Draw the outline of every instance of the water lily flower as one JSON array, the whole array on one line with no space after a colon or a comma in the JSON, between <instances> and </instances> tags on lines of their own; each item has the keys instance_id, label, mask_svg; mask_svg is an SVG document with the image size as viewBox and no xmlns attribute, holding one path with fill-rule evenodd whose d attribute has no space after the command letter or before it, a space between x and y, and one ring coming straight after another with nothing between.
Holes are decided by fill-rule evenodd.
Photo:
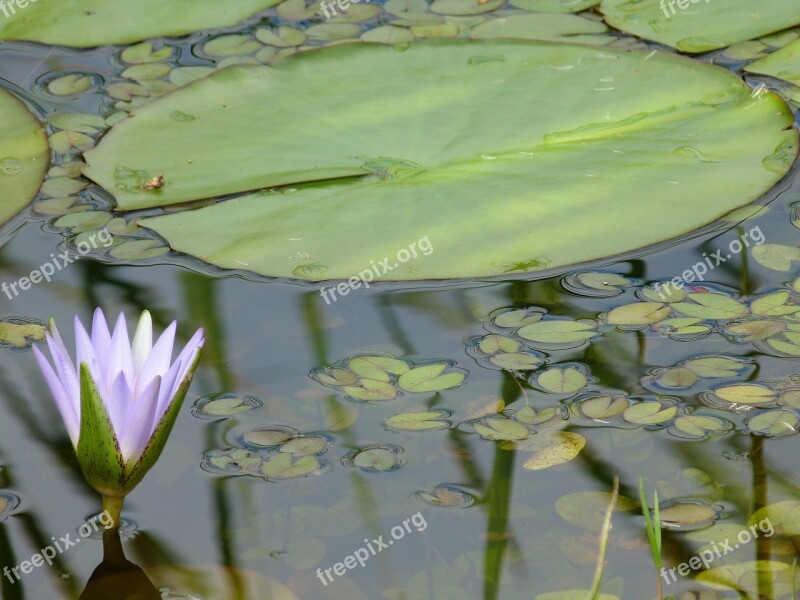
<instances>
[{"instance_id":1,"label":"water lily flower","mask_svg":"<svg viewBox=\"0 0 800 600\"><path fill-rule=\"evenodd\" d=\"M90 336L76 316L75 327L77 361L73 363L55 324L51 322L46 338L53 363L53 367L38 348L34 347L34 354L57 405L86 479L103 497L103 506L118 524L123 499L141 480L158 459L166 443L192 379L204 341L202 329L198 330L173 362L172 355L177 323L172 322L154 344L151 317L147 310L142 313L131 345L124 316L120 314L111 335L102 309L95 310Z\"/></svg>"}]
</instances>

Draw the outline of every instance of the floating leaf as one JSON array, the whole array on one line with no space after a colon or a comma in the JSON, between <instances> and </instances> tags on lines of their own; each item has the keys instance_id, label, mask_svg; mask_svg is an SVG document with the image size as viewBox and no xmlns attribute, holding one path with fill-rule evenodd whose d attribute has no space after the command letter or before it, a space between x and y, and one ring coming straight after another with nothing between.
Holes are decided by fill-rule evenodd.
<instances>
[{"instance_id":1,"label":"floating leaf","mask_svg":"<svg viewBox=\"0 0 800 600\"><path fill-rule=\"evenodd\" d=\"M603 0L600 8L609 24L628 33L665 44L683 52L696 53L709 51L791 27L800 23L800 4L795 0L788 0L778 5L770 0L726 0L722 2L704 2L698 5L684 0L683 4L651 2L631 2L627 0Z\"/></svg>"},{"instance_id":2,"label":"floating leaf","mask_svg":"<svg viewBox=\"0 0 800 600\"><path fill-rule=\"evenodd\" d=\"M800 535L800 501L791 499L770 504L759 509L751 515L748 521L748 525L756 525L768 519L774 528L776 533L787 536L796 536Z\"/></svg>"},{"instance_id":3,"label":"floating leaf","mask_svg":"<svg viewBox=\"0 0 800 600\"><path fill-rule=\"evenodd\" d=\"M396 469L400 464L396 451L385 447L373 447L360 450L353 456L352 461L353 465L368 471L388 471Z\"/></svg>"},{"instance_id":4,"label":"floating leaf","mask_svg":"<svg viewBox=\"0 0 800 600\"><path fill-rule=\"evenodd\" d=\"M289 454L277 454L262 462L260 467L260 471L263 476L269 479L280 480L303 477L313 474L320 469L320 465L315 456L303 456L295 460L293 456Z\"/></svg>"},{"instance_id":5,"label":"floating leaf","mask_svg":"<svg viewBox=\"0 0 800 600\"><path fill-rule=\"evenodd\" d=\"M760 264L770 269L784 272L792 270L792 263L795 261L800 261L800 248L790 246L774 244L762 244L752 249L752 257Z\"/></svg>"},{"instance_id":6,"label":"floating leaf","mask_svg":"<svg viewBox=\"0 0 800 600\"><path fill-rule=\"evenodd\" d=\"M478 39L505 38L512 38L534 40L560 41L603 45L616 38L606 35L596 35L609 32L605 24L601 22L574 15L562 14L537 14L510 15L489 20L474 27L470 33L470 37Z\"/></svg>"},{"instance_id":7,"label":"floating leaf","mask_svg":"<svg viewBox=\"0 0 800 600\"><path fill-rule=\"evenodd\" d=\"M374 28L368 30L361 35L361 40L368 42L377 42L396 45L411 43L416 37L412 32L405 28L392 25L386 25Z\"/></svg>"},{"instance_id":8,"label":"floating leaf","mask_svg":"<svg viewBox=\"0 0 800 600\"><path fill-rule=\"evenodd\" d=\"M176 0L168 2L159 2L155 0L140 0L134 12L126 2L109 2L105 0L75 0L66 12L58 3L42 2L28 5L23 18L0 19L0 39L33 41L51 45L60 45L85 48L108 45L127 44L150 38L182 36L193 32L232 26L254 14L277 4L280 0L240 0L220 11L219 2L212 0Z\"/></svg>"},{"instance_id":9,"label":"floating leaf","mask_svg":"<svg viewBox=\"0 0 800 600\"><path fill-rule=\"evenodd\" d=\"M459 218L432 243L436 251L385 273L383 281L500 275L511 270L552 268L630 251L692 230L757 197L783 176L795 157L797 132L789 127L793 117L781 99L769 92L753 97L750 89L722 69L658 52L651 57L637 51L504 40L485 41L441 40L415 43L402 53L384 44L339 44L265 66L233 66L133 110L135 116L114 126L88 154L86 174L116 196L117 208L123 211L290 185L301 188L291 194L253 194L191 210L141 220L177 249L217 265L274 276L334 279L361 273L377 257L390 257L420 236L420 222L436 222L458 200ZM169 184L156 194L118 187L114 174L119 164L150 173L162 173ZM531 98L531 79L543 90L571 89L568 106L559 92L553 101L519 102L498 111L496 97ZM297 274L297 238L304 238L303 251L328 265L326 272ZM692 152L674 153L679 141L699 132L692 142L700 154L719 158L712 170ZM596 225L596 210L575 210L589 199L610 214L626 216ZM577 187L563 187L564 175L578 164L588 174ZM250 115L258 114L266 103L278 112L254 129ZM207 139L237 139L236 151L222 152ZM167 117L177 109L195 116L194 122L174 123ZM477 191L498 186L505 190L501 198L489 198ZM493 234L473 238L475 223ZM652 189L644 199L637 192L646 182ZM463 252L463 239L472 239L472 252ZM714 98L713 106L697 103L697 98ZM682 182L678 197L668 181ZM325 97L325 112L311 98ZM453 94L442 94L443 85L453 85ZM604 159L617 149L614 162ZM736 185L744 176L751 185ZM459 110L467 100L472 110Z\"/></svg>"},{"instance_id":10,"label":"floating leaf","mask_svg":"<svg viewBox=\"0 0 800 600\"><path fill-rule=\"evenodd\" d=\"M139 64L163 61L172 58L173 50L171 47L164 47L158 50L154 50L151 42L145 42L125 48L121 53L120 57L123 62L130 64Z\"/></svg>"},{"instance_id":11,"label":"floating leaf","mask_svg":"<svg viewBox=\"0 0 800 600\"><path fill-rule=\"evenodd\" d=\"M217 37L210 40L203 45L203 53L209 56L216 57L226 57L252 54L261 48L260 44L247 35L241 34L231 34Z\"/></svg>"},{"instance_id":12,"label":"floating leaf","mask_svg":"<svg viewBox=\"0 0 800 600\"><path fill-rule=\"evenodd\" d=\"M583 415L591 419L602 420L615 416L623 412L629 406L629 402L627 398L623 396L613 396L609 394L587 398L578 403L572 405L578 408Z\"/></svg>"},{"instance_id":13,"label":"floating leaf","mask_svg":"<svg viewBox=\"0 0 800 600\"><path fill-rule=\"evenodd\" d=\"M481 0L434 0L430 6L430 10L435 13L450 15L470 15L490 12L495 10L504 4L504 0L487 0L482 2Z\"/></svg>"},{"instance_id":14,"label":"floating leaf","mask_svg":"<svg viewBox=\"0 0 800 600\"><path fill-rule=\"evenodd\" d=\"M757 598L766 585L771 591L771 597L778 598L790 593L796 587L793 583L794 575L791 566L785 563L771 560L759 560L731 564L715 567L699 572L695 577L698 582L713 589L726 590L731 590L745 598Z\"/></svg>"},{"instance_id":15,"label":"floating leaf","mask_svg":"<svg viewBox=\"0 0 800 600\"><path fill-rule=\"evenodd\" d=\"M381 401L394 399L397 395L397 391L391 383L361 378L360 386L347 386L343 387L343 391L349 396L354 399L364 401Z\"/></svg>"},{"instance_id":16,"label":"floating leaf","mask_svg":"<svg viewBox=\"0 0 800 600\"><path fill-rule=\"evenodd\" d=\"M753 433L770 437L781 437L798 433L798 425L800 418L795 411L782 409L778 410L763 410L755 414L746 421L747 428Z\"/></svg>"},{"instance_id":17,"label":"floating leaf","mask_svg":"<svg viewBox=\"0 0 800 600\"><path fill-rule=\"evenodd\" d=\"M411 392L430 392L446 390L457 386L461 384L464 378L464 374L460 373L451 373L440 375L449 365L442 363L415 368L401 375L398 379L398 384L403 390Z\"/></svg>"},{"instance_id":18,"label":"floating leaf","mask_svg":"<svg viewBox=\"0 0 800 600\"><path fill-rule=\"evenodd\" d=\"M664 333L672 337L679 336L691 336L709 333L711 330L710 326L704 324L700 318L688 318L674 318L661 321L653 326L654 330Z\"/></svg>"},{"instance_id":19,"label":"floating leaf","mask_svg":"<svg viewBox=\"0 0 800 600\"><path fill-rule=\"evenodd\" d=\"M777 351L794 356L800 356L800 344L796 344L776 339L769 339L768 343L771 347Z\"/></svg>"},{"instance_id":20,"label":"floating leaf","mask_svg":"<svg viewBox=\"0 0 800 600\"><path fill-rule=\"evenodd\" d=\"M534 355L525 353L513 352L515 353L504 353L493 356L489 359L491 363L503 369L523 371L537 369L543 360Z\"/></svg>"},{"instance_id":21,"label":"floating leaf","mask_svg":"<svg viewBox=\"0 0 800 600\"><path fill-rule=\"evenodd\" d=\"M280 445L292 438L293 434L291 430L263 428L262 427L251 430L244 434L243 438L245 442L251 445L266 448Z\"/></svg>"},{"instance_id":22,"label":"floating leaf","mask_svg":"<svg viewBox=\"0 0 800 600\"><path fill-rule=\"evenodd\" d=\"M230 394L223 394L221 395L214 395L199 399L196 403L192 412L195 416L209 418L223 418L243 413L263 406L263 403L257 398L250 396L238 396Z\"/></svg>"},{"instance_id":23,"label":"floating leaf","mask_svg":"<svg viewBox=\"0 0 800 600\"><path fill-rule=\"evenodd\" d=\"M739 318L747 314L747 307L736 300L720 294L708 293L690 293L686 296L693 302L681 302L671 305L678 312L693 317L718 320L719 319L732 319Z\"/></svg>"},{"instance_id":24,"label":"floating leaf","mask_svg":"<svg viewBox=\"0 0 800 600\"><path fill-rule=\"evenodd\" d=\"M545 13L572 13L579 12L592 7L600 3L600 0L512 0L511 5L516 7L534 12Z\"/></svg>"},{"instance_id":25,"label":"floating leaf","mask_svg":"<svg viewBox=\"0 0 800 600\"><path fill-rule=\"evenodd\" d=\"M708 356L688 360L682 363L683 367L687 368L702 377L730 377L735 375L744 368L747 363L740 359L736 359L725 356Z\"/></svg>"},{"instance_id":26,"label":"floating leaf","mask_svg":"<svg viewBox=\"0 0 800 600\"><path fill-rule=\"evenodd\" d=\"M509 419L503 418L490 418L481 423L475 423L474 426L476 432L485 439L492 440L501 440L510 441L526 439L530 433L527 427L519 423Z\"/></svg>"},{"instance_id":27,"label":"floating leaf","mask_svg":"<svg viewBox=\"0 0 800 600\"><path fill-rule=\"evenodd\" d=\"M700 502L683 502L672 504L668 506L660 508L660 519L663 527L685 530L697 529L708 525L718 518L717 512L712 507Z\"/></svg>"},{"instance_id":28,"label":"floating leaf","mask_svg":"<svg viewBox=\"0 0 800 600\"><path fill-rule=\"evenodd\" d=\"M273 29L265 28L260 28L255 31L255 38L262 43L283 48L300 46L306 42L307 37L304 30L284 25Z\"/></svg>"},{"instance_id":29,"label":"floating leaf","mask_svg":"<svg viewBox=\"0 0 800 600\"><path fill-rule=\"evenodd\" d=\"M164 77L170 73L172 69L170 65L159 63L146 63L129 67L122 72L121 76L125 78L139 81L157 79Z\"/></svg>"},{"instance_id":30,"label":"floating leaf","mask_svg":"<svg viewBox=\"0 0 800 600\"><path fill-rule=\"evenodd\" d=\"M347 386L356 384L359 380L356 374L346 369L338 368L333 368L330 373L330 375L323 373L317 373L316 376L320 382L326 385L337 386Z\"/></svg>"},{"instance_id":31,"label":"floating leaf","mask_svg":"<svg viewBox=\"0 0 800 600\"><path fill-rule=\"evenodd\" d=\"M432 430L450 428L451 422L445 419L451 415L446 411L432 411L430 412L420 412L400 414L390 418L384 423L388 428L400 431L409 431Z\"/></svg>"},{"instance_id":32,"label":"floating leaf","mask_svg":"<svg viewBox=\"0 0 800 600\"><path fill-rule=\"evenodd\" d=\"M750 384L735 384L737 385L724 386L714 390L714 394L722 399L735 404L758 404L771 403L775 401L775 392L771 389L765 386Z\"/></svg>"},{"instance_id":33,"label":"floating leaf","mask_svg":"<svg viewBox=\"0 0 800 600\"><path fill-rule=\"evenodd\" d=\"M552 393L563 394L571 394L583 388L588 382L586 376L579 370L573 367L565 368L552 368L545 371L539 375L536 381L538 385L547 391Z\"/></svg>"},{"instance_id":34,"label":"floating leaf","mask_svg":"<svg viewBox=\"0 0 800 600\"><path fill-rule=\"evenodd\" d=\"M556 501L555 506L557 512L564 520L571 524L593 532L601 532L605 514L613 494L607 492L585 491L568 494L561 497ZM632 511L639 507L639 502L629 497L620 495L614 512Z\"/></svg>"},{"instance_id":35,"label":"floating leaf","mask_svg":"<svg viewBox=\"0 0 800 600\"><path fill-rule=\"evenodd\" d=\"M741 341L749 341L765 339L783 332L786 328L786 323L782 321L764 320L757 320L753 321L747 321L739 323L727 324L724 329L726 333L739 337L741 337Z\"/></svg>"},{"instance_id":36,"label":"floating leaf","mask_svg":"<svg viewBox=\"0 0 800 600\"><path fill-rule=\"evenodd\" d=\"M754 315L763 316L780 316L794 313L800 311L800 307L786 304L790 301L790 294L786 291L780 291L757 299L751 303L751 310Z\"/></svg>"},{"instance_id":37,"label":"floating leaf","mask_svg":"<svg viewBox=\"0 0 800 600\"><path fill-rule=\"evenodd\" d=\"M671 310L669 306L661 303L645 302L619 306L608 313L608 323L615 325L644 325L656 323L664 319L669 315Z\"/></svg>"},{"instance_id":38,"label":"floating leaf","mask_svg":"<svg viewBox=\"0 0 800 600\"><path fill-rule=\"evenodd\" d=\"M511 310L499 314L494 318L494 322L498 327L509 328L515 328L524 326L539 321L542 317L542 313L534 312L532 313L526 310Z\"/></svg>"},{"instance_id":39,"label":"floating leaf","mask_svg":"<svg viewBox=\"0 0 800 600\"><path fill-rule=\"evenodd\" d=\"M797 66L800 59L800 40L796 40L779 50L762 59L747 65L743 70L753 73L768 75L786 81L800 87L800 70Z\"/></svg>"},{"instance_id":40,"label":"floating leaf","mask_svg":"<svg viewBox=\"0 0 800 600\"><path fill-rule=\"evenodd\" d=\"M582 341L590 339L596 335L595 324L576 321L560 320L550 320L546 321L538 321L524 326L518 332L518 336L531 341L550 344L562 344Z\"/></svg>"},{"instance_id":41,"label":"floating leaf","mask_svg":"<svg viewBox=\"0 0 800 600\"><path fill-rule=\"evenodd\" d=\"M660 425L674 418L677 413L677 407L673 406L669 406L663 408L661 402L653 401L644 401L633 404L623 412L623 418L629 422L641 425Z\"/></svg>"},{"instance_id":42,"label":"floating leaf","mask_svg":"<svg viewBox=\"0 0 800 600\"><path fill-rule=\"evenodd\" d=\"M676 435L696 439L703 439L707 437L711 434L717 434L727 432L733 428L733 424L726 420L718 417L697 415L690 415L686 416L680 416L675 419L671 431Z\"/></svg>"},{"instance_id":43,"label":"floating leaf","mask_svg":"<svg viewBox=\"0 0 800 600\"><path fill-rule=\"evenodd\" d=\"M682 367L668 369L664 371L656 378L656 382L663 387L672 388L689 388L697 382L699 378L691 369Z\"/></svg>"},{"instance_id":44,"label":"floating leaf","mask_svg":"<svg viewBox=\"0 0 800 600\"><path fill-rule=\"evenodd\" d=\"M0 88L0 200L0 224L6 222L29 204L38 191L48 167L49 159L49 150L45 133L39 122L23 103L4 90Z\"/></svg>"},{"instance_id":45,"label":"floating leaf","mask_svg":"<svg viewBox=\"0 0 800 600\"><path fill-rule=\"evenodd\" d=\"M516 353L520 348L520 344L512 338L493 334L484 337L479 344L480 350L486 354L492 354L499 352Z\"/></svg>"},{"instance_id":46,"label":"floating leaf","mask_svg":"<svg viewBox=\"0 0 800 600\"><path fill-rule=\"evenodd\" d=\"M43 325L35 323L19 322L14 322L10 320L0 321L0 344L13 346L17 348L29 347L33 341L41 341L45 339L45 333L48 329Z\"/></svg>"},{"instance_id":47,"label":"floating leaf","mask_svg":"<svg viewBox=\"0 0 800 600\"><path fill-rule=\"evenodd\" d=\"M532 456L525 461L523 468L530 470L540 470L568 462L576 457L585 446L586 440L582 435L571 432L545 432L532 436L526 440L525 446L519 448L525 451L533 452Z\"/></svg>"},{"instance_id":48,"label":"floating leaf","mask_svg":"<svg viewBox=\"0 0 800 600\"><path fill-rule=\"evenodd\" d=\"M310 435L306 436L297 436L287 441L280 447L279 452L290 454L301 456L308 456L315 455L326 452L330 444L327 439L319 436Z\"/></svg>"}]
</instances>

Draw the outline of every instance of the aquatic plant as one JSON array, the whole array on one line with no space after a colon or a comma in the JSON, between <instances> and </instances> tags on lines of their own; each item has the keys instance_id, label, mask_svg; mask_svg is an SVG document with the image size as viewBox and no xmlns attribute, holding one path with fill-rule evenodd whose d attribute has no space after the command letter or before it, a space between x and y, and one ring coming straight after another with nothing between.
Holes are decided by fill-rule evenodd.
<instances>
[{"instance_id":1,"label":"aquatic plant","mask_svg":"<svg viewBox=\"0 0 800 600\"><path fill-rule=\"evenodd\" d=\"M658 492L654 490L654 507L652 517L647 502L644 481L641 477L639 487L640 499L642 510L645 520L646 530L651 552L657 572L659 572L663 569L662 564L661 552L662 548L661 529L661 523L659 511ZM658 596L659 600L662 598L661 576L657 576L658 586Z\"/></svg>"},{"instance_id":2,"label":"aquatic plant","mask_svg":"<svg viewBox=\"0 0 800 600\"><path fill-rule=\"evenodd\" d=\"M142 312L132 343L129 339L124 314L119 315L112 335L109 331L104 313L98 307L94 314L90 337L76 315L75 326L77 363L73 362L53 321L46 337L55 370L37 347L33 351L61 415L87 482L103 496L103 506L118 524L124 497L134 489L158 459L165 445L193 376L204 341L202 328L197 331L175 360L171 361L176 325L172 322L154 344L151 317L148 311Z\"/></svg>"}]
</instances>

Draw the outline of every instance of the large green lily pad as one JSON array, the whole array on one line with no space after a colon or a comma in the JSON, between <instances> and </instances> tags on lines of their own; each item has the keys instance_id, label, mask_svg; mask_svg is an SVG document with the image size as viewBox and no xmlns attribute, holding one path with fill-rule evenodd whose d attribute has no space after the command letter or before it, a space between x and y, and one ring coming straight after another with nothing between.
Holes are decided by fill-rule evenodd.
<instances>
[{"instance_id":1,"label":"large green lily pad","mask_svg":"<svg viewBox=\"0 0 800 600\"><path fill-rule=\"evenodd\" d=\"M23 103L10 94L0 89L0 224L4 223L21 211L33 199L42 183L49 164L49 148L45 132L40 122L27 108Z\"/></svg>"},{"instance_id":2,"label":"large green lily pad","mask_svg":"<svg viewBox=\"0 0 800 600\"><path fill-rule=\"evenodd\" d=\"M716 49L791 27L800 23L800 0L663 0L603 0L600 7L610 25L629 33L665 44L684 52L697 53Z\"/></svg>"},{"instance_id":3,"label":"large green lily pad","mask_svg":"<svg viewBox=\"0 0 800 600\"><path fill-rule=\"evenodd\" d=\"M744 70L754 73L767 75L775 77L791 83L800 87L800 40L796 40L770 55L746 66Z\"/></svg>"},{"instance_id":4,"label":"large green lily pad","mask_svg":"<svg viewBox=\"0 0 800 600\"><path fill-rule=\"evenodd\" d=\"M0 40L21 40L76 47L89 47L137 42L149 38L183 35L202 30L231 26L258 12L278 4L282 0L238 0L234 2L221 2L217 0L139 0L135 2L128 0L74 0L67 2L56 0L32 1L22 8L15 4L15 13L0 19Z\"/></svg>"},{"instance_id":5,"label":"large green lily pad","mask_svg":"<svg viewBox=\"0 0 800 600\"><path fill-rule=\"evenodd\" d=\"M264 188L299 187L282 193L258 193L191 210L143 220L142 224L163 236L173 248L223 267L312 280L351 278L372 268L384 280L474 277L545 269L620 254L686 233L760 196L788 171L798 148L790 110L771 92L755 96L734 74L673 55L540 42L440 40L416 43L403 51L381 44L345 44L299 55L270 67L245 65L225 69L132 111L133 117L113 127L96 148L86 153L87 175L116 196L119 210L139 209ZM144 184L155 176L164 176L161 188L148 190ZM172 119L178 111L194 119Z\"/></svg>"}]
</instances>

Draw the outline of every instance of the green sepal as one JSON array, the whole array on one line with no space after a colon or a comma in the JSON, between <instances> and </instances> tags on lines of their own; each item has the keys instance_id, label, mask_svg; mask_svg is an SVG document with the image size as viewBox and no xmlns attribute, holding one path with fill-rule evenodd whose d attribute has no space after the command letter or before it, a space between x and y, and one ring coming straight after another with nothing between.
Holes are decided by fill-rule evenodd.
<instances>
[{"instance_id":1,"label":"green sepal","mask_svg":"<svg viewBox=\"0 0 800 600\"><path fill-rule=\"evenodd\" d=\"M170 402L170 406L158 424L148 442L140 458L135 462L125 466L124 473L126 480L126 488L130 491L139 483L147 472L154 466L161 454L174 425L198 364L202 348L200 348L194 361Z\"/></svg>"},{"instance_id":2,"label":"green sepal","mask_svg":"<svg viewBox=\"0 0 800 600\"><path fill-rule=\"evenodd\" d=\"M88 483L103 495L116 496L125 495L124 472L124 460L110 418L86 363L82 361L80 369L81 414L79 439L76 453L81 469Z\"/></svg>"}]
</instances>

